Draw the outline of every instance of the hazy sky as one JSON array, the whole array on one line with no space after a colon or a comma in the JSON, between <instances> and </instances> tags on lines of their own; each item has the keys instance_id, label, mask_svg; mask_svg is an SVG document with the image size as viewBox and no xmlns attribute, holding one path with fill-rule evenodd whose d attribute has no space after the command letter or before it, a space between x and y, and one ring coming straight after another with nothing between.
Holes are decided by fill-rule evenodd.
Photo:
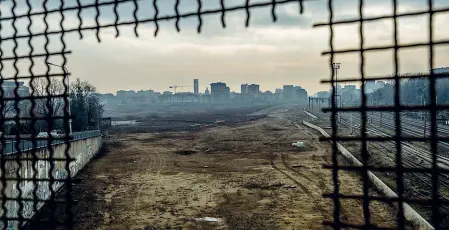
<instances>
[{"instance_id":1,"label":"hazy sky","mask_svg":"<svg viewBox=\"0 0 449 230\"><path fill-rule=\"evenodd\" d=\"M304 14L300 15L298 2L276 6L277 23L272 22L271 7L252 9L249 28L245 28L246 10L226 13L226 29L222 28L220 21L221 14L202 16L203 24L201 33L197 34L198 17L182 18L180 22L181 33L176 32L174 20L159 23L159 36L154 37L155 23L138 24L139 37L135 38L133 25L119 27L120 36L115 38L115 28L100 30L101 44L96 41L95 30L83 32L84 38L80 40L78 32L65 33L64 38L68 50L73 52L67 56L67 67L72 74L71 78L79 78L90 81L102 93L124 89L128 90L153 89L159 91L168 90L169 85L192 85L194 77L199 79L201 92L212 82L222 81L228 83L232 90L239 92L241 83L259 83L262 90L273 90L285 84L299 85L307 89L310 94L320 90L327 90L328 86L319 81L330 77L328 56L322 56L321 52L329 50L329 31L328 27L314 28L312 24L328 20L327 0L304 2ZM400 44L428 41L428 15L398 19ZM393 20L367 22L364 27L366 47L393 44ZM400 50L400 72L424 72L429 70L428 48ZM369 77L392 73L392 61L393 51L367 52L365 56L365 72ZM334 49L356 48L360 45L359 24L335 26ZM358 77L360 72L360 53L337 55L335 60L342 63L340 77ZM358 0L334 0L334 19L354 18L358 17ZM376 16L392 13L391 0L365 0L364 16ZM449 39L449 13L434 15L434 40ZM399 12L427 10L427 0L399 0ZM449 66L449 45L435 47L435 66ZM152 1L144 0L139 2L138 19L155 17ZM120 15L119 21L127 21L133 18L134 6L131 2L120 5L117 9ZM100 12L100 25L114 23L113 6L103 6ZM158 0L159 15L173 15L175 0ZM77 10L64 13L65 18L63 25L65 29L78 28ZM59 53L62 49L61 34L49 36L48 50ZM83 26L95 26L95 7L82 11ZM181 0L180 13L195 11L198 7L197 0ZM33 33L44 32L43 15L34 17L30 29ZM44 52L45 39L41 36L30 40L35 54ZM49 30L60 30L60 13L48 15ZM24 18L16 20L17 34L26 34L30 20ZM2 42L1 46L4 57L12 55L15 45L10 39ZM29 55L28 39L20 39L16 51L17 55ZM20 76L29 75L30 61L21 60L16 63ZM5 38L14 34L11 20L2 22L1 36ZM33 69L35 75L46 71L44 59L36 57ZM2 18L11 15L11 1L1 1ZM4 65L2 77L11 77L15 75L13 62ZM218 8L220 0L203 0L203 10ZM29 11L25 0L19 1L14 12L18 15ZM246 0L224 0L227 7L245 4ZM60 8L59 0L48 0L47 9ZM434 0L435 7L449 7L449 0ZM41 1L31 1L34 12L42 11ZM62 59L50 56L50 61L62 65ZM66 7L77 5L75 0L65 1ZM94 0L80 1L84 4L94 3ZM264 2L268 0L253 0L249 3ZM182 91L193 91L192 87L186 87ZM52 71L58 70L52 66Z\"/></svg>"}]
</instances>

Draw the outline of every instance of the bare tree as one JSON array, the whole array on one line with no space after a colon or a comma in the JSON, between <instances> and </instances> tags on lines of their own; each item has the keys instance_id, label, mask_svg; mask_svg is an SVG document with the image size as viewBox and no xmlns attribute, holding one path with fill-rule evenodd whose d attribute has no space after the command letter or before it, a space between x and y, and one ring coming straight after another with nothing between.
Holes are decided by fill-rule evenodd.
<instances>
[{"instance_id":1,"label":"bare tree","mask_svg":"<svg viewBox=\"0 0 449 230\"><path fill-rule=\"evenodd\" d=\"M10 100L14 98L14 93L10 91L4 91L2 96L3 98L3 100L1 100L0 109L0 113L2 118L7 118L13 116L16 112L15 104L19 102L15 101L16 100Z\"/></svg>"},{"instance_id":2,"label":"bare tree","mask_svg":"<svg viewBox=\"0 0 449 230\"><path fill-rule=\"evenodd\" d=\"M55 78L46 79L48 78L35 78L30 83L31 91L31 95L35 97L44 97L35 100L36 104L34 111L33 111L35 115L42 116L55 116L63 114L64 105L65 101L62 96L65 91L64 83L60 80Z\"/></svg>"}]
</instances>

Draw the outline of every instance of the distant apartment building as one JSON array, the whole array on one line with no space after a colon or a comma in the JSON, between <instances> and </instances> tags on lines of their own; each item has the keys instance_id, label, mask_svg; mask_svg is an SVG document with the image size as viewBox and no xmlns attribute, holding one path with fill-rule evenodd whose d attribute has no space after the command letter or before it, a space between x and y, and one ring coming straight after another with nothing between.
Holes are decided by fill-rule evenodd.
<instances>
[{"instance_id":1,"label":"distant apartment building","mask_svg":"<svg viewBox=\"0 0 449 230\"><path fill-rule=\"evenodd\" d=\"M14 97L15 95L16 89L17 87L17 94L21 97L25 97L30 95L30 92L29 87L25 86L23 82L8 81L3 81L2 85L1 86L3 90L4 95Z\"/></svg>"},{"instance_id":2,"label":"distant apartment building","mask_svg":"<svg viewBox=\"0 0 449 230\"><path fill-rule=\"evenodd\" d=\"M256 84L242 84L241 87L241 93L244 94L254 94L252 95L260 93L260 86Z\"/></svg>"},{"instance_id":3,"label":"distant apartment building","mask_svg":"<svg viewBox=\"0 0 449 230\"><path fill-rule=\"evenodd\" d=\"M248 85L248 93L251 94L256 94L260 93L259 85L255 84L250 84L252 85Z\"/></svg>"},{"instance_id":4,"label":"distant apartment building","mask_svg":"<svg viewBox=\"0 0 449 230\"><path fill-rule=\"evenodd\" d=\"M190 92L182 92L184 93L168 94L164 94L159 97L160 101L163 103L190 103L199 102L200 100L200 96Z\"/></svg>"},{"instance_id":5,"label":"distant apartment building","mask_svg":"<svg viewBox=\"0 0 449 230\"><path fill-rule=\"evenodd\" d=\"M275 94L270 91L265 91L263 94L264 100L267 102L272 102L276 101Z\"/></svg>"},{"instance_id":6,"label":"distant apartment building","mask_svg":"<svg viewBox=\"0 0 449 230\"><path fill-rule=\"evenodd\" d=\"M359 99L358 90L356 87L356 85L345 85L342 89L341 91L342 99L344 102L348 102L351 103L358 100Z\"/></svg>"},{"instance_id":7,"label":"distant apartment building","mask_svg":"<svg viewBox=\"0 0 449 230\"><path fill-rule=\"evenodd\" d=\"M199 93L199 83L198 79L194 79L193 82L194 80L194 94L198 95Z\"/></svg>"},{"instance_id":8,"label":"distant apartment building","mask_svg":"<svg viewBox=\"0 0 449 230\"><path fill-rule=\"evenodd\" d=\"M295 86L294 89L294 96L293 100L296 102L306 102L308 99L308 95L306 90L299 86Z\"/></svg>"},{"instance_id":9,"label":"distant apartment building","mask_svg":"<svg viewBox=\"0 0 449 230\"><path fill-rule=\"evenodd\" d=\"M294 86L292 85L284 85L283 88L283 99L285 102L289 102L293 101L294 95Z\"/></svg>"},{"instance_id":10,"label":"distant apartment building","mask_svg":"<svg viewBox=\"0 0 449 230\"><path fill-rule=\"evenodd\" d=\"M241 94L247 94L248 92L248 84L242 84L241 87Z\"/></svg>"},{"instance_id":11,"label":"distant apartment building","mask_svg":"<svg viewBox=\"0 0 449 230\"><path fill-rule=\"evenodd\" d=\"M366 94L371 93L375 91L380 88L381 88L386 84L382 81L368 80L364 83L364 85Z\"/></svg>"},{"instance_id":12,"label":"distant apartment building","mask_svg":"<svg viewBox=\"0 0 449 230\"><path fill-rule=\"evenodd\" d=\"M443 67L439 68L435 68L433 69L433 73L438 74L445 73L449 73L449 67Z\"/></svg>"},{"instance_id":13,"label":"distant apartment building","mask_svg":"<svg viewBox=\"0 0 449 230\"><path fill-rule=\"evenodd\" d=\"M328 98L330 97L330 93L327 91L321 91L317 92L317 97L320 98Z\"/></svg>"},{"instance_id":14,"label":"distant apartment building","mask_svg":"<svg viewBox=\"0 0 449 230\"><path fill-rule=\"evenodd\" d=\"M111 93L106 93L104 94L98 94L98 97L101 102L105 102L106 103L111 100L114 100L115 98L115 96Z\"/></svg>"},{"instance_id":15,"label":"distant apartment building","mask_svg":"<svg viewBox=\"0 0 449 230\"><path fill-rule=\"evenodd\" d=\"M135 96L143 98L150 98L154 96L154 90L140 90L138 91L137 91Z\"/></svg>"},{"instance_id":16,"label":"distant apartment building","mask_svg":"<svg viewBox=\"0 0 449 230\"><path fill-rule=\"evenodd\" d=\"M107 93L103 94L98 94L99 97L110 98L108 99L113 98L115 97L114 94L110 93Z\"/></svg>"},{"instance_id":17,"label":"distant apartment building","mask_svg":"<svg viewBox=\"0 0 449 230\"><path fill-rule=\"evenodd\" d=\"M289 85L284 85L282 90L283 100L285 102L306 102L308 98L307 99L308 95L306 90L299 86Z\"/></svg>"},{"instance_id":18,"label":"distant apartment building","mask_svg":"<svg viewBox=\"0 0 449 230\"><path fill-rule=\"evenodd\" d=\"M275 92L274 95L275 101L283 101L283 89L277 88L276 90L275 88Z\"/></svg>"},{"instance_id":19,"label":"distant apartment building","mask_svg":"<svg viewBox=\"0 0 449 230\"><path fill-rule=\"evenodd\" d=\"M223 103L228 102L230 97L230 89L231 88L227 87L226 83L218 82L216 83L212 83L210 84L211 88L211 98L212 102Z\"/></svg>"},{"instance_id":20,"label":"distant apartment building","mask_svg":"<svg viewBox=\"0 0 449 230\"><path fill-rule=\"evenodd\" d=\"M8 117L16 116L17 113L16 106L17 105L20 114L22 114L28 110L30 104L30 100L21 99L19 98L30 96L30 92L29 87L25 86L23 82L7 81L3 81L1 86L3 93L3 98L7 99L7 98L11 99L18 100L18 102L10 100L6 100L3 102L1 114Z\"/></svg>"},{"instance_id":21,"label":"distant apartment building","mask_svg":"<svg viewBox=\"0 0 449 230\"><path fill-rule=\"evenodd\" d=\"M120 90L116 92L117 97L121 99L130 98L134 97L136 94L136 92L132 90L127 91L125 90Z\"/></svg>"}]
</instances>

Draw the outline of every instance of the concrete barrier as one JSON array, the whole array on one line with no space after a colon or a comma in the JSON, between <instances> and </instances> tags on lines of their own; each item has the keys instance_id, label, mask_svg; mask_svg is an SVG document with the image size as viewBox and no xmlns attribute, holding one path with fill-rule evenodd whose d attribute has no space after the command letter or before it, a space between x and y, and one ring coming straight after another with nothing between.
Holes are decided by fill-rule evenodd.
<instances>
[{"instance_id":1,"label":"concrete barrier","mask_svg":"<svg viewBox=\"0 0 449 230\"><path fill-rule=\"evenodd\" d=\"M309 112L304 110L304 114L305 113L309 116L314 119L317 119L318 117L314 115Z\"/></svg>"},{"instance_id":2,"label":"concrete barrier","mask_svg":"<svg viewBox=\"0 0 449 230\"><path fill-rule=\"evenodd\" d=\"M434 230L434 227L429 223L421 216L409 205L404 201L403 204L404 215L407 220L411 222L416 226L420 227L420 229L425 230ZM368 176L370 180L375 186L378 190L382 192L386 197L391 198L398 198L398 195L369 170L368 171ZM363 166L363 164L359 161L347 150L339 143L337 141L337 148L342 154L352 165L359 166ZM303 124L320 132L324 137L330 137L329 134L319 127L303 120Z\"/></svg>"},{"instance_id":3,"label":"concrete barrier","mask_svg":"<svg viewBox=\"0 0 449 230\"><path fill-rule=\"evenodd\" d=\"M17 178L17 172L21 178L27 178L31 179L35 176L38 179L50 180L50 174L54 179L61 180L67 179L69 175L73 177L99 152L102 142L100 135L78 139L70 142L70 147L68 150L69 157L76 159L70 163L67 171L67 161L66 153L68 146L64 143L52 145L53 153L51 156L48 148L40 148L23 152L19 155L16 153L3 156L7 160L4 162L6 171L4 175L8 178ZM18 218L19 209L22 215L25 219L31 219L35 213L34 206L38 210L44 205L44 201L35 202L34 192L36 191L36 195L39 200L48 200L51 195L61 189L64 184L63 181L55 181L51 185L49 181L25 181L11 180L6 182L6 186L4 190L6 197L11 198L34 199L21 201L11 200L6 201L5 205L7 213L6 214L7 218ZM5 229L4 224L7 230L18 229L18 221L2 221L0 224L0 229ZM21 164L20 171L17 161ZM4 211L0 208L0 215ZM52 159L60 159L58 160L50 160Z\"/></svg>"}]
</instances>

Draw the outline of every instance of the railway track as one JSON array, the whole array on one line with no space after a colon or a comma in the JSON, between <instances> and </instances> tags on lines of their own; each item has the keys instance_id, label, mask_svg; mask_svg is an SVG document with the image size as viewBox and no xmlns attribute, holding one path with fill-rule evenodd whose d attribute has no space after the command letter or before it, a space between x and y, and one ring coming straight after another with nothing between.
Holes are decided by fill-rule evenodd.
<instances>
[{"instance_id":1,"label":"railway track","mask_svg":"<svg viewBox=\"0 0 449 230\"><path fill-rule=\"evenodd\" d=\"M411 168L432 168L433 155L430 151L420 148L415 145L404 142L401 143L402 153L402 160L403 166ZM392 135L388 133L382 128L386 127L393 130L395 129L393 117L383 118L382 127L377 127L373 125L373 123L380 124L380 117L372 116L368 116L367 129L367 134L369 135L381 137L388 137ZM394 168L396 143L395 141L375 142L371 141L367 143L369 147L373 148L384 155L383 157L388 158L391 162L390 166ZM421 182L426 187L414 188L415 184L411 186L415 193L423 197L429 197L433 188L431 183L432 177L430 173L409 173L415 178ZM352 123L347 116L343 116L340 124L348 128L351 126L356 129L361 127L361 122L359 116L353 116ZM418 136L419 123L418 125L413 124L412 128L407 128L407 124L411 123L410 118L402 127L403 132L412 136ZM449 192L449 175L440 173L438 178L440 187ZM439 155L437 157L437 163L440 168L449 169L449 158ZM322 113L318 114L313 114L321 119L329 119L329 116ZM440 199L449 200L449 198L439 191L438 192ZM449 207L443 206L445 210L449 211ZM443 148L449 145L445 142ZM373 118L374 121L368 121Z\"/></svg>"}]
</instances>

